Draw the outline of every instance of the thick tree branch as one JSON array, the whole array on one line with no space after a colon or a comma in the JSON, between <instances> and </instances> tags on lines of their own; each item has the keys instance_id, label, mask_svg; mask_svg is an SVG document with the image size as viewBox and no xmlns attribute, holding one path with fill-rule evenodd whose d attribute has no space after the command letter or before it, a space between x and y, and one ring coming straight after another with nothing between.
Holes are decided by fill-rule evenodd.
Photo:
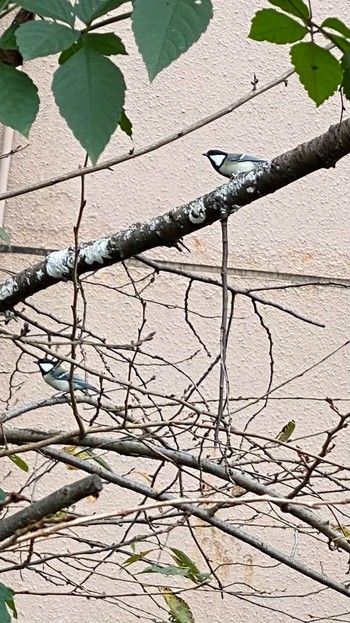
<instances>
[{"instance_id":1,"label":"thick tree branch","mask_svg":"<svg viewBox=\"0 0 350 623\"><path fill-rule=\"evenodd\" d=\"M48 515L53 514L61 510L70 506L85 497L98 494L102 489L102 480L96 473L71 484L67 485L36 502L33 503L28 507L0 521L0 541L10 537L20 530L26 529L34 522L38 522Z\"/></svg>"},{"instance_id":2,"label":"thick tree branch","mask_svg":"<svg viewBox=\"0 0 350 623\"><path fill-rule=\"evenodd\" d=\"M128 228L112 236L99 239L86 244L81 244L79 248L78 276L116 263L158 246L175 245L183 237L220 220L222 213L233 214L242 207L287 185L319 169L334 166L339 159L350 153L350 119L333 126L324 134L276 158L268 165L258 170L236 178L228 183L197 199L157 217L148 220L143 223L136 223ZM0 285L0 311L5 311L30 296L59 282L71 279L75 256L74 249L70 248L64 250L50 253L45 260L17 274Z\"/></svg>"},{"instance_id":3,"label":"thick tree branch","mask_svg":"<svg viewBox=\"0 0 350 623\"><path fill-rule=\"evenodd\" d=\"M236 469L224 467L209 459L200 459L188 452L156 446L150 442L126 441L115 441L111 438L88 434L84 438L84 446L96 449L102 448L121 455L142 458L148 458L160 461L165 459L173 464L209 474L225 482L233 482L237 485L257 495L268 495L276 498L283 497L271 487L265 485ZM330 540L336 542L338 547L350 553L350 544L346 538L340 538L338 532L318 514L306 508L291 504L283 504L283 510L317 530ZM8 443L23 443L41 441L47 438L51 435L43 431L39 431L19 429L9 429L4 433L0 433L0 444L4 443L6 438ZM99 468L95 469L90 462L84 461L82 468L89 473L99 473L104 479L119 486L125 487L142 494L143 490L139 488L139 484ZM47 447L41 451L55 459L59 456L62 461L76 466L78 465L70 460L74 457L63 452L57 451L51 447ZM78 446L81 442L78 436L70 439L70 443ZM151 495L152 499L167 499Z\"/></svg>"},{"instance_id":4,"label":"thick tree branch","mask_svg":"<svg viewBox=\"0 0 350 623\"><path fill-rule=\"evenodd\" d=\"M350 597L350 591L346 586L334 580L328 576L307 566L295 557L284 553L267 543L243 530L232 525L227 521L214 517L209 510L204 510L201 506L189 503L175 505L184 512L197 517L221 531L243 542L260 551L269 557L280 562L285 565L323 585L333 589L335 591ZM102 468L98 468L85 461L83 462L65 453L52 449L47 448L42 452L47 456L56 460L60 460L91 473L99 472L107 480L127 489L130 489L148 498L159 501L165 500L171 502L174 496L168 493L162 493L146 485L107 471ZM310 514L314 513L305 509L298 509ZM339 539L339 533L336 533L336 538ZM350 546L344 539L340 539L344 541Z\"/></svg>"}]
</instances>

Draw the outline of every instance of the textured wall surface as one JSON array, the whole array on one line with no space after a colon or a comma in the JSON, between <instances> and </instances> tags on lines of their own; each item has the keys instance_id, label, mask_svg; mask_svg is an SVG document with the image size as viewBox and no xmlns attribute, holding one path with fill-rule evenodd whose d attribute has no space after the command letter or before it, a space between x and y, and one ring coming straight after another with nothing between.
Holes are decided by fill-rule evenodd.
<instances>
[{"instance_id":1,"label":"textured wall surface","mask_svg":"<svg viewBox=\"0 0 350 623\"><path fill-rule=\"evenodd\" d=\"M299 288L262 292L263 296L325 325L321 329L270 307L259 308L272 334L274 367L273 388L306 370L343 345L349 337L349 300L347 288L305 285L320 278L338 279L349 286L349 206L350 184L348 156L333 169L319 171L239 211L229 222L229 281L232 286L249 289L299 283ZM160 214L207 192L223 181L200 154L211 148L245 152L271 158L322 133L339 120L342 105L337 94L317 110L294 75L283 85L277 86L223 118L159 150L86 178L86 207L79 237L83 242L107 235L138 221ZM199 42L150 84L128 27L121 23L117 30L130 53L120 61L128 85L126 109L134 127L133 142L118 130L101 158L112 158L131 149L148 145L195 122L249 93L254 72L259 80L259 86L277 78L290 67L287 47L254 42L247 39L251 17L263 1L214 0L214 18ZM279 601L277 606L290 614L276 614L275 621L288 622L292 613L306 622L310 608L320 617L348 610L347 598L323 590L315 599L316 584L274 563L242 543L217 534L213 529L199 525L198 534L204 547L210 547L215 565L237 563L237 570L221 571L239 583L231 589L239 593L243 583L260 589L261 599L228 602L209 592L205 603L194 594L190 601L197 621L230 622L237 619L247 623L257 616L261 622L274 620L271 611L262 609L276 585L296 595L310 593L302 599ZM277 391L254 421L254 431L274 436L290 418L297 422L297 438L309 435L308 451L319 452L319 439L314 443L312 435L335 421L323 398L349 400L349 354L346 346L307 373ZM38 85L41 96L40 114L32 130L27 148L12 159L8 189L53 177L83 165L84 154L56 110L50 90L55 58L25 64ZM79 179L7 200L4 224L13 244L50 249L73 245L73 229L81 199ZM259 397L267 391L270 377L269 341L249 300L237 296L228 363L232 398ZM200 345L184 320L182 307L188 281L160 274L148 292L153 302L147 309L147 332L157 332L148 350L178 361L190 358ZM137 301L107 289L97 289L92 282L110 286L128 281L121 265L105 269L87 280L88 328L119 344L136 339L142 313ZM53 596L16 596L21 623L43 623L50 619L62 623L98 620L115 621L113 604L68 597L63 601ZM166 248L153 250L150 257L175 263L186 262L191 270L219 278L221 255L220 225L216 224L185 239L190 254ZM194 286L189 296L195 324L213 358L219 352L220 290L203 284ZM345 581L347 554L335 552L322 566L317 537L310 543L287 538L282 528L267 534L275 546L289 553L296 550L318 570L332 573L339 581ZM10 406L50 395L50 389L42 383L32 358L25 357L14 379L20 384L9 400ZM72 287L66 282L33 298L32 302L43 310L71 319ZM56 408L49 413L39 410L16 421L17 426L49 427L54 417L54 427L65 429L72 416L67 407ZM152 387L166 394L187 387L187 379L173 371L158 369ZM0 362L3 401L7 399L8 381L18 354L14 345L7 345ZM60 467L41 480L35 493L37 497L77 476ZM0 268L3 278L37 260L33 257L2 254ZM323 1L314 5L320 19L333 13L348 21L348 2ZM184 367L193 378L200 378L210 359L203 349L197 357L188 360ZM9 461L4 486L18 490L27 480ZM338 440L337 460L349 464L348 442L344 431ZM115 507L106 489L95 504L93 513ZM242 429L256 409L253 405L236 414L235 425ZM218 396L217 373L209 377L205 390L207 399ZM134 466L132 459L117 458L114 468L124 474ZM17 590L25 590L17 574L3 579ZM30 589L45 592L41 579L32 576ZM97 580L107 593L116 589L102 577ZM145 276L144 268L132 268L135 279ZM118 506L131 504L122 491ZM27 454L28 465L34 469L35 455ZM27 143L24 138L15 135L15 145ZM119 363L118 374L126 375L126 367ZM244 521L244 510L239 511L237 522ZM85 502L80 509L92 511ZM261 519L261 534L267 535ZM235 269L246 269L244 276Z\"/></svg>"}]
</instances>

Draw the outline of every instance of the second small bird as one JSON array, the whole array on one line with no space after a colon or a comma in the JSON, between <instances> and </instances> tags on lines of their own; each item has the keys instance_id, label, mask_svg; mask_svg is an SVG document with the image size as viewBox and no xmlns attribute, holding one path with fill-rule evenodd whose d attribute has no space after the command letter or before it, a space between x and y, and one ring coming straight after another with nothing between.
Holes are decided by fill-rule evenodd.
<instances>
[{"instance_id":1,"label":"second small bird","mask_svg":"<svg viewBox=\"0 0 350 623\"><path fill-rule=\"evenodd\" d=\"M206 156L216 171L223 176L230 178L240 173L252 171L268 163L268 161L257 157L245 154L228 153L217 149L213 149L201 155Z\"/></svg>"}]
</instances>

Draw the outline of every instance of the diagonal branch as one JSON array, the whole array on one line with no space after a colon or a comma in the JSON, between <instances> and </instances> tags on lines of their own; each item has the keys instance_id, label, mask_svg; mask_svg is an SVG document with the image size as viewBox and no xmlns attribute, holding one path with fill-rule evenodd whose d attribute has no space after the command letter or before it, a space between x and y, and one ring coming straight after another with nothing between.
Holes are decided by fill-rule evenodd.
<instances>
[{"instance_id":1,"label":"diagonal branch","mask_svg":"<svg viewBox=\"0 0 350 623\"><path fill-rule=\"evenodd\" d=\"M350 597L350 591L346 586L324 574L309 567L295 557L288 555L271 545L241 529L234 526L227 521L218 518L211 515L210 510L206 510L198 505L187 503L175 504L179 509L188 514L197 517L221 531L247 544L273 559L285 565L323 585L333 589L335 591ZM51 448L48 448L43 451L44 455L67 463L83 469L91 473L99 472L104 478L124 488L132 490L154 500L172 502L173 494L160 492L149 486L132 480L114 473L113 474L102 468L97 468L85 462L82 468L81 461L76 458ZM307 511L303 509L304 513L308 512L311 516L311 511Z\"/></svg>"},{"instance_id":2,"label":"diagonal branch","mask_svg":"<svg viewBox=\"0 0 350 623\"><path fill-rule=\"evenodd\" d=\"M84 439L84 446L97 449L102 448L123 456L146 458L159 461L164 459L175 465L195 470L215 477L222 481L235 484L258 496L272 496L277 499L282 497L273 487L262 484L257 480L235 468L223 466L210 459L201 459L188 452L164 447L160 448L151 443L132 441L115 441L111 438L91 434L87 434ZM283 511L316 529L328 539L332 541L336 540L337 547L350 553L350 544L346 538L340 538L338 533L323 517L312 511L295 504L291 503L283 504ZM128 488L138 493L143 493L142 484L140 489L138 483L111 473L101 467L95 468L88 460L80 464L74 462L76 458L64 452L58 451L51 446L41 450L43 454L81 468L90 473L97 473L106 480L119 486ZM8 443L21 443L40 441L48 438L50 434L43 431L39 431L20 429L9 429L4 433L0 433L0 444L4 443L6 438ZM76 445L81 443L80 437L71 437L70 443ZM144 494L155 499L168 499L150 495Z\"/></svg>"},{"instance_id":3,"label":"diagonal branch","mask_svg":"<svg viewBox=\"0 0 350 623\"><path fill-rule=\"evenodd\" d=\"M333 126L325 133L276 158L267 166L239 177L203 196L164 214L141 223L135 223L126 229L111 236L99 239L79 246L79 260L77 266L77 275L93 271L114 264L155 247L174 245L183 237L207 226L221 219L223 211L228 214L233 214L242 207L287 185L319 169L334 166L339 159L350 153L350 119ZM71 279L75 256L75 249L70 248L48 254L45 260L17 274L0 285L0 311L4 311L23 301L28 297L59 282Z\"/></svg>"},{"instance_id":4,"label":"diagonal branch","mask_svg":"<svg viewBox=\"0 0 350 623\"><path fill-rule=\"evenodd\" d=\"M0 521L0 542L21 530L27 530L31 523L40 521L46 516L57 512L72 505L81 499L89 496L98 494L102 489L102 480L97 474L93 474L73 483L67 485L32 504L26 508Z\"/></svg>"}]
</instances>

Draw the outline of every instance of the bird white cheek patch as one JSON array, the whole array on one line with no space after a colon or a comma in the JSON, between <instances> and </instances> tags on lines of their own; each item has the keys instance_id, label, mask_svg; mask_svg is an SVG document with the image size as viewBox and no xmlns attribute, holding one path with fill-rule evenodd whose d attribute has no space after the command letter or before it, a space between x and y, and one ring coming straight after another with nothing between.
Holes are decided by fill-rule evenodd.
<instances>
[{"instance_id":1,"label":"bird white cheek patch","mask_svg":"<svg viewBox=\"0 0 350 623\"><path fill-rule=\"evenodd\" d=\"M48 363L41 363L40 366L41 369L45 374L50 372L53 368L54 366L52 364Z\"/></svg>"},{"instance_id":2,"label":"bird white cheek patch","mask_svg":"<svg viewBox=\"0 0 350 623\"><path fill-rule=\"evenodd\" d=\"M219 154L215 154L217 155L211 155L210 158L215 164L218 167L220 167L223 162L225 158L225 155Z\"/></svg>"}]
</instances>

